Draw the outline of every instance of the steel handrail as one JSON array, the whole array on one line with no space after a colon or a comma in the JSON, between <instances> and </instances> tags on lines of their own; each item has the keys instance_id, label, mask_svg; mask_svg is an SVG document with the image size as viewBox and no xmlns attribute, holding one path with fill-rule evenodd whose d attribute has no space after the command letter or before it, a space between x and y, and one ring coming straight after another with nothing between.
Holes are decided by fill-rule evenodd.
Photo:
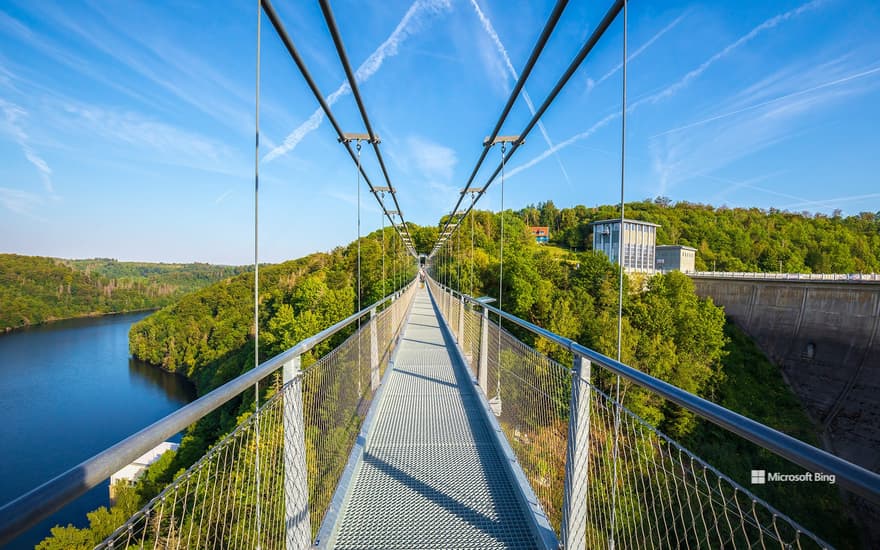
<instances>
[{"instance_id":1,"label":"steel handrail","mask_svg":"<svg viewBox=\"0 0 880 550\"><path fill-rule=\"evenodd\" d=\"M251 370L230 381L145 428L19 497L0 507L0 546L4 545L100 483L157 445L191 425L242 393L295 357L307 352L320 343L394 298L401 295L415 283L416 278L404 287L328 328L298 343L291 348L267 360Z\"/></svg>"},{"instance_id":2,"label":"steel handrail","mask_svg":"<svg viewBox=\"0 0 880 550\"><path fill-rule=\"evenodd\" d=\"M450 292L453 297L457 295L469 303L485 308L496 315L589 360L626 379L675 403L693 413L812 472L818 471L835 475L837 480L854 493L880 505L880 475L797 439L686 391L586 347L568 338L556 334L501 310L478 301L471 296L452 290L431 278L432 282L445 291Z\"/></svg>"}]
</instances>

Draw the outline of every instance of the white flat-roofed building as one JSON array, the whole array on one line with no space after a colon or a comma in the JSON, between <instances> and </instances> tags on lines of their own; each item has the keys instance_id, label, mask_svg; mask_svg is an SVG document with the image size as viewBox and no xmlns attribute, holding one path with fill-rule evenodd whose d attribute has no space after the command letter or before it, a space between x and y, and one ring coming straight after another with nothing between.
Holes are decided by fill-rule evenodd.
<instances>
[{"instance_id":1,"label":"white flat-roofed building","mask_svg":"<svg viewBox=\"0 0 880 550\"><path fill-rule=\"evenodd\" d=\"M624 219L623 266L627 272L655 273L655 255L656 229L659 225L638 220ZM621 219L600 220L590 224L593 230L593 249L603 253L614 263L618 263L618 256Z\"/></svg>"},{"instance_id":2,"label":"white flat-roofed building","mask_svg":"<svg viewBox=\"0 0 880 550\"><path fill-rule=\"evenodd\" d=\"M688 246L678 245L661 245L656 247L656 270L666 273L670 271L680 271L684 273L690 273L695 271L695 259L696 249Z\"/></svg>"}]
</instances>

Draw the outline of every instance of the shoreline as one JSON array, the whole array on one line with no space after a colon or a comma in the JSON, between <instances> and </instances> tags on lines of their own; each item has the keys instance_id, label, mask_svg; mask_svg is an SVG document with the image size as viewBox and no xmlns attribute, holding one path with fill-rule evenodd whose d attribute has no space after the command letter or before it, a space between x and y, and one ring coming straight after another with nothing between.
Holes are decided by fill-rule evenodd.
<instances>
[{"instance_id":1,"label":"shoreline","mask_svg":"<svg viewBox=\"0 0 880 550\"><path fill-rule=\"evenodd\" d=\"M106 317L111 316L147 312L153 312L158 311L162 307L155 307L151 308L146 308L109 312L90 312L74 316L48 319L39 323L28 324L12 327L5 327L0 330L0 336L13 333L20 330L39 327L49 325L57 322L81 319Z\"/></svg>"}]
</instances>

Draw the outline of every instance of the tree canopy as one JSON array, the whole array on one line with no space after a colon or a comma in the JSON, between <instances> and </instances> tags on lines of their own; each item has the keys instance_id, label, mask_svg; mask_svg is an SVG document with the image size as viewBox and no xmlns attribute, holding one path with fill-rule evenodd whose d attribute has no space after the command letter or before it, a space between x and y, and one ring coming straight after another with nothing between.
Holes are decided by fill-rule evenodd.
<instances>
[{"instance_id":1,"label":"tree canopy","mask_svg":"<svg viewBox=\"0 0 880 550\"><path fill-rule=\"evenodd\" d=\"M205 264L165 264L130 262L120 262L110 259L72 260L11 254L0 254L0 331L64 318L158 308L172 303L183 295L235 274L244 272L248 268Z\"/></svg>"},{"instance_id":2,"label":"tree canopy","mask_svg":"<svg viewBox=\"0 0 880 550\"><path fill-rule=\"evenodd\" d=\"M617 354L618 269L602 254L589 250L590 221L617 216L614 206L557 208L550 201L521 210L504 212L503 278L501 274L501 214L474 210L433 261L436 277L469 294L494 296L503 310L613 357ZM714 260L719 270L775 270L781 266L788 271L877 271L880 264L880 216L826 217L753 209L729 209L659 200L629 204L627 216L660 224L657 244L686 244L698 248L697 267L705 270ZM740 395L754 393L757 382L749 377L743 358L757 353L725 322L724 311L710 300L697 297L691 280L680 272L651 276L624 276L621 361L702 397L736 405ZM253 275L243 273L189 294L132 327L129 345L134 356L191 378L202 394L253 366ZM260 269L260 350L263 360L355 312L359 300L356 286L357 242L345 247ZM691 414L635 386L623 384L624 402L631 410L672 437L691 442L697 454L713 457L709 445L736 448L756 461L764 456L731 443L732 434L713 434ZM415 274L415 261L405 256L393 228L366 236L360 241L363 284L359 303L364 307L409 281ZM189 429L179 451L137 488L143 503L177 472L197 460L210 444L233 427L253 405L253 396L246 393ZM806 438L814 431L780 376L766 377L760 383L772 383L785 406L783 428ZM823 528L838 533L846 531L837 497L831 493L821 496ZM565 352L512 326L506 328L536 349L561 361L570 361ZM417 251L429 252L436 240L439 228L409 225ZM549 225L555 246L537 245L528 230L529 225ZM95 539L60 528L52 533L75 546ZM812 499L797 497L797 506L807 513L818 513ZM772 427L780 419L762 409L756 415ZM609 373L599 374L595 382L605 389L612 387ZM333 348L334 340L314 350L315 357ZM382 255L382 246L397 253ZM773 368L766 360L761 369Z\"/></svg>"},{"instance_id":3,"label":"tree canopy","mask_svg":"<svg viewBox=\"0 0 880 550\"><path fill-rule=\"evenodd\" d=\"M626 204L626 217L659 224L656 244L681 244L697 248L696 266L698 270L740 271L808 273L880 273L880 212L865 212L851 216L812 214L806 211L797 213L773 209L716 207L682 201L675 203L664 197ZM566 249L583 251L591 247L590 221L619 217L619 208L615 206L557 208L550 200L524 209L518 213L531 224L536 220L542 225L549 225L552 242Z\"/></svg>"}]
</instances>

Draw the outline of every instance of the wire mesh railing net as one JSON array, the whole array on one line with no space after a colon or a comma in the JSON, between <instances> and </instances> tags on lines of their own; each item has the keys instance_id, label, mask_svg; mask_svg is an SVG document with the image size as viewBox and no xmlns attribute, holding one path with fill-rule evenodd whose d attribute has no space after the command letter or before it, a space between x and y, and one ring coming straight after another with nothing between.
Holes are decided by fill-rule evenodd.
<instances>
[{"instance_id":1,"label":"wire mesh railing net","mask_svg":"<svg viewBox=\"0 0 880 550\"><path fill-rule=\"evenodd\" d=\"M658 548L717 548L750 547L823 548L829 545L694 455L599 389L599 366L593 365L593 376L585 386L588 402L586 499L572 503L571 518L585 518L585 547ZM522 469L557 535L562 535L564 480L573 369L557 362L517 339L494 320L488 321L487 370L486 396ZM480 314L472 311L462 349L465 355L471 354L471 369L476 372L481 346ZM446 291L432 284L438 302ZM602 378L606 382L612 378L607 371ZM617 441L616 460L614 448L615 433ZM446 318L452 326L458 320Z\"/></svg>"},{"instance_id":2,"label":"wire mesh railing net","mask_svg":"<svg viewBox=\"0 0 880 550\"><path fill-rule=\"evenodd\" d=\"M250 415L197 462L98 546L102 548L287 548L285 540L293 535L285 528L290 508L309 515L310 522L292 522L293 529L311 529L296 540L313 539L328 508L376 389L372 384L371 341L375 330L379 364L375 366L383 373L415 290L411 286L405 293L372 319L364 317L361 327L336 348L311 364L303 363L301 372L285 384L254 413ZM307 476L307 503L298 502L292 481ZM305 462L290 459L298 436L305 439Z\"/></svg>"},{"instance_id":3,"label":"wire mesh railing net","mask_svg":"<svg viewBox=\"0 0 880 550\"><path fill-rule=\"evenodd\" d=\"M481 314L470 307L465 307L464 320L464 326L463 351L473 376L477 377L480 358Z\"/></svg>"},{"instance_id":4,"label":"wire mesh railing net","mask_svg":"<svg viewBox=\"0 0 880 550\"><path fill-rule=\"evenodd\" d=\"M460 299L456 299L455 297L450 297L450 305L448 318L450 321L450 326L455 337L458 342L461 342L461 334L459 334L459 319L461 307L462 305Z\"/></svg>"},{"instance_id":5,"label":"wire mesh railing net","mask_svg":"<svg viewBox=\"0 0 880 550\"><path fill-rule=\"evenodd\" d=\"M283 525L284 515L283 473L279 458L283 435L281 420L285 396L299 389L300 379L286 387L263 406L258 414L251 415L198 462L99 546L99 548L208 548L253 547L258 543L265 548L284 548L283 533L279 532L277 525ZM259 469L256 463L259 449Z\"/></svg>"},{"instance_id":6,"label":"wire mesh railing net","mask_svg":"<svg viewBox=\"0 0 880 550\"><path fill-rule=\"evenodd\" d=\"M619 547L660 548L678 547L703 548L777 547L784 548L826 548L827 544L659 431L605 393L589 385L589 453L586 510L586 547L615 545ZM615 461L614 452L615 431L617 435L617 456ZM612 488L615 482L617 490L612 502Z\"/></svg>"},{"instance_id":7,"label":"wire mesh railing net","mask_svg":"<svg viewBox=\"0 0 880 550\"><path fill-rule=\"evenodd\" d=\"M489 323L489 355L488 385L490 400L506 437L554 529L559 532L561 521L571 379L568 369L527 346L493 323ZM500 358L498 343L500 337Z\"/></svg>"}]
</instances>

